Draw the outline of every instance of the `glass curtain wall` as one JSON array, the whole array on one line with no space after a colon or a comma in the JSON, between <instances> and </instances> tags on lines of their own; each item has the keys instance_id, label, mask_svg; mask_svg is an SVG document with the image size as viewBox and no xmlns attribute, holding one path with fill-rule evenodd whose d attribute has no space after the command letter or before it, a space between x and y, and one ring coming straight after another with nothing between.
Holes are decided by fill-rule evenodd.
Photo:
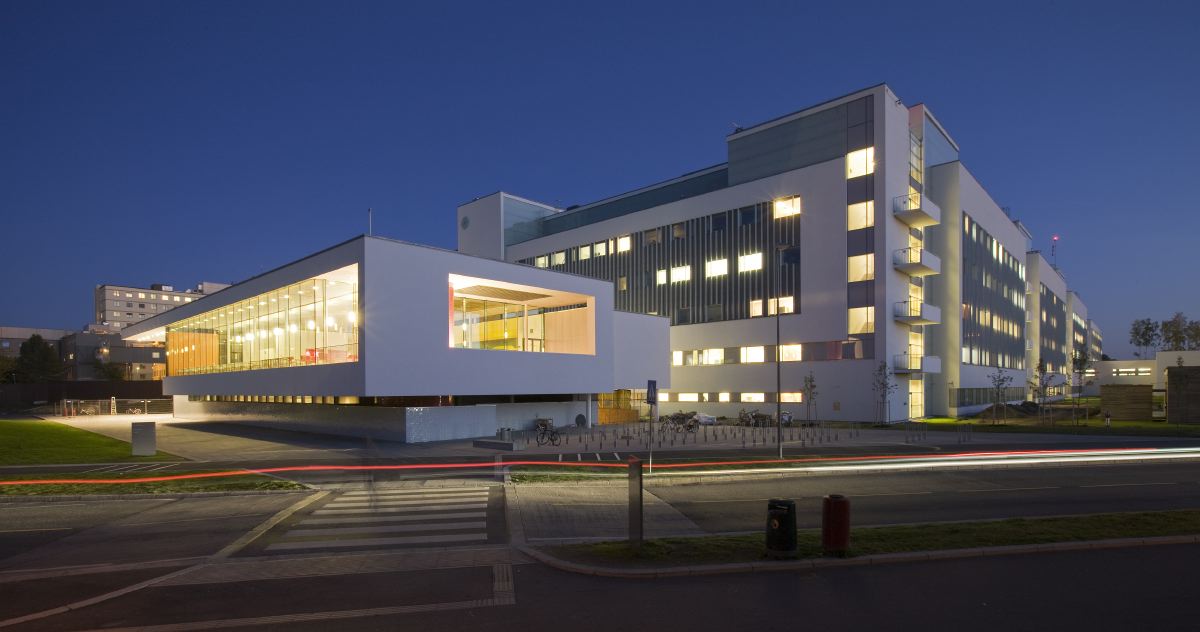
<instances>
[{"instance_id":1,"label":"glass curtain wall","mask_svg":"<svg viewBox=\"0 0 1200 632\"><path fill-rule=\"evenodd\" d=\"M168 375L177 376L349 362L358 361L358 274L356 264L336 271L268 292L168 325L166 336Z\"/></svg>"},{"instance_id":2,"label":"glass curtain wall","mask_svg":"<svg viewBox=\"0 0 1200 632\"><path fill-rule=\"evenodd\" d=\"M543 338L540 334L543 320L539 310L527 310L524 305L472 298L453 297L454 315L454 334L453 347L460 348L523 351L543 351ZM523 322L529 320L528 335Z\"/></svg>"}]
</instances>

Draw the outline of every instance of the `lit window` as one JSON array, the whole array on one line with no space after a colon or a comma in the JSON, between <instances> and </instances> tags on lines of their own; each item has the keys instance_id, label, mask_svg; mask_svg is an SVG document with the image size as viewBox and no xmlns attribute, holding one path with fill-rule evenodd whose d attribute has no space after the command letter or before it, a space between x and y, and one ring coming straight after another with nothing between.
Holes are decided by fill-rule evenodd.
<instances>
[{"instance_id":1,"label":"lit window","mask_svg":"<svg viewBox=\"0 0 1200 632\"><path fill-rule=\"evenodd\" d=\"M664 269L659 269L656 274L656 280L658 285L662 285L667 283L667 271Z\"/></svg>"},{"instance_id":2,"label":"lit window","mask_svg":"<svg viewBox=\"0 0 1200 632\"><path fill-rule=\"evenodd\" d=\"M689 281L691 277L690 272L690 266L679 266L671 269L670 276L671 283Z\"/></svg>"},{"instance_id":3,"label":"lit window","mask_svg":"<svg viewBox=\"0 0 1200 632\"><path fill-rule=\"evenodd\" d=\"M588 260L591 256L591 245L586 245L578 248L577 256L577 260Z\"/></svg>"},{"instance_id":4,"label":"lit window","mask_svg":"<svg viewBox=\"0 0 1200 632\"><path fill-rule=\"evenodd\" d=\"M761 363L765 361L765 348L762 346L756 346L752 347L740 347L740 363Z\"/></svg>"},{"instance_id":5,"label":"lit window","mask_svg":"<svg viewBox=\"0 0 1200 632\"><path fill-rule=\"evenodd\" d=\"M774 200L773 205L773 213L775 219L793 216L801 213L801 200L799 196L794 196L787 198L783 198Z\"/></svg>"},{"instance_id":6,"label":"lit window","mask_svg":"<svg viewBox=\"0 0 1200 632\"><path fill-rule=\"evenodd\" d=\"M631 248L631 238L629 235L626 235L618 237L617 242L617 252L628 252Z\"/></svg>"},{"instance_id":7,"label":"lit window","mask_svg":"<svg viewBox=\"0 0 1200 632\"><path fill-rule=\"evenodd\" d=\"M763 304L762 300L751 300L749 303L749 316L753 318L754 317L759 317L763 315Z\"/></svg>"},{"instance_id":8,"label":"lit window","mask_svg":"<svg viewBox=\"0 0 1200 632\"><path fill-rule=\"evenodd\" d=\"M139 292L138 294L138 298L141 299L145 299L147 294Z\"/></svg>"},{"instance_id":9,"label":"lit window","mask_svg":"<svg viewBox=\"0 0 1200 632\"><path fill-rule=\"evenodd\" d=\"M849 153L846 158L847 174L847 179L855 178L873 173L875 164L873 146L868 148L857 150Z\"/></svg>"},{"instance_id":10,"label":"lit window","mask_svg":"<svg viewBox=\"0 0 1200 632\"><path fill-rule=\"evenodd\" d=\"M786 403L803 403L803 392L785 392L780 394L780 401Z\"/></svg>"},{"instance_id":11,"label":"lit window","mask_svg":"<svg viewBox=\"0 0 1200 632\"><path fill-rule=\"evenodd\" d=\"M535 260L536 267L542 268L546 268L549 264L549 260L548 256L538 256Z\"/></svg>"},{"instance_id":12,"label":"lit window","mask_svg":"<svg viewBox=\"0 0 1200 632\"><path fill-rule=\"evenodd\" d=\"M181 300L179 296L173 296L172 298L174 302L181 302Z\"/></svg>"},{"instance_id":13,"label":"lit window","mask_svg":"<svg viewBox=\"0 0 1200 632\"><path fill-rule=\"evenodd\" d=\"M794 313L794 302L793 297L790 296L786 297L780 297L778 300L779 311L783 314ZM768 299L768 315L775 315L777 303L776 299Z\"/></svg>"},{"instance_id":14,"label":"lit window","mask_svg":"<svg viewBox=\"0 0 1200 632\"><path fill-rule=\"evenodd\" d=\"M683 366L683 351L672 351L672 366Z\"/></svg>"},{"instance_id":15,"label":"lit window","mask_svg":"<svg viewBox=\"0 0 1200 632\"><path fill-rule=\"evenodd\" d=\"M132 298L133 294L129 292L126 292L125 295L126 298Z\"/></svg>"},{"instance_id":16,"label":"lit window","mask_svg":"<svg viewBox=\"0 0 1200 632\"><path fill-rule=\"evenodd\" d=\"M720 259L706 262L705 269L706 277L713 277L726 275L728 271L728 259Z\"/></svg>"},{"instance_id":17,"label":"lit window","mask_svg":"<svg viewBox=\"0 0 1200 632\"><path fill-rule=\"evenodd\" d=\"M597 257L606 256L608 252L608 246L607 242L599 242L594 245L593 250L593 254Z\"/></svg>"},{"instance_id":18,"label":"lit window","mask_svg":"<svg viewBox=\"0 0 1200 632\"><path fill-rule=\"evenodd\" d=\"M685 238L687 233L686 228L686 224L682 223L677 223L672 226L672 234L674 239L681 239Z\"/></svg>"},{"instance_id":19,"label":"lit window","mask_svg":"<svg viewBox=\"0 0 1200 632\"><path fill-rule=\"evenodd\" d=\"M802 360L802 344L785 344L779 346L779 354L780 360L785 362Z\"/></svg>"},{"instance_id":20,"label":"lit window","mask_svg":"<svg viewBox=\"0 0 1200 632\"><path fill-rule=\"evenodd\" d=\"M666 392L660 391L658 396L658 400L660 403L665 402L670 402L669 394Z\"/></svg>"},{"instance_id":21,"label":"lit window","mask_svg":"<svg viewBox=\"0 0 1200 632\"><path fill-rule=\"evenodd\" d=\"M848 257L848 281L851 282L874 280L875 276L875 268L874 253Z\"/></svg>"},{"instance_id":22,"label":"lit window","mask_svg":"<svg viewBox=\"0 0 1200 632\"><path fill-rule=\"evenodd\" d=\"M700 360L699 364L704 365L719 365L724 363L724 348L713 348L711 349L705 349L700 351Z\"/></svg>"},{"instance_id":23,"label":"lit window","mask_svg":"<svg viewBox=\"0 0 1200 632\"><path fill-rule=\"evenodd\" d=\"M120 296L120 292L118 291L113 291L113 296L119 298Z\"/></svg>"},{"instance_id":24,"label":"lit window","mask_svg":"<svg viewBox=\"0 0 1200 632\"><path fill-rule=\"evenodd\" d=\"M193 299L189 297L187 298L185 298L185 302L192 302Z\"/></svg>"},{"instance_id":25,"label":"lit window","mask_svg":"<svg viewBox=\"0 0 1200 632\"><path fill-rule=\"evenodd\" d=\"M617 288L620 291L627 291L628 287L628 277L623 275L618 277Z\"/></svg>"},{"instance_id":26,"label":"lit window","mask_svg":"<svg viewBox=\"0 0 1200 632\"><path fill-rule=\"evenodd\" d=\"M699 397L698 393L677 393L677 402L699 402Z\"/></svg>"},{"instance_id":27,"label":"lit window","mask_svg":"<svg viewBox=\"0 0 1200 632\"><path fill-rule=\"evenodd\" d=\"M874 333L874 306L851 308L848 311L849 334L863 334Z\"/></svg>"},{"instance_id":28,"label":"lit window","mask_svg":"<svg viewBox=\"0 0 1200 632\"><path fill-rule=\"evenodd\" d=\"M874 226L874 214L873 201L868 201L860 203L848 205L847 212L847 230L851 231Z\"/></svg>"},{"instance_id":29,"label":"lit window","mask_svg":"<svg viewBox=\"0 0 1200 632\"><path fill-rule=\"evenodd\" d=\"M765 402L765 394L760 392L761 393L740 393L740 401L744 403L761 403Z\"/></svg>"},{"instance_id":30,"label":"lit window","mask_svg":"<svg viewBox=\"0 0 1200 632\"><path fill-rule=\"evenodd\" d=\"M551 261L552 265L564 265L566 262L566 251L559 251L551 255Z\"/></svg>"},{"instance_id":31,"label":"lit window","mask_svg":"<svg viewBox=\"0 0 1200 632\"><path fill-rule=\"evenodd\" d=\"M762 266L762 253L752 253L754 254L743 255L738 258L738 272L745 272L761 270Z\"/></svg>"},{"instance_id":32,"label":"lit window","mask_svg":"<svg viewBox=\"0 0 1200 632\"><path fill-rule=\"evenodd\" d=\"M730 402L730 393L726 392L718 393L718 402Z\"/></svg>"}]
</instances>

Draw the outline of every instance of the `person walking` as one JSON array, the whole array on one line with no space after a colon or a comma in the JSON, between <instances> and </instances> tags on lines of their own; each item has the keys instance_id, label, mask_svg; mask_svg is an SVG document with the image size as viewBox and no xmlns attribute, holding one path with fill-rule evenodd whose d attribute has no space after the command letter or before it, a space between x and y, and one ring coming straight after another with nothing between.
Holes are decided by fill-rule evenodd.
<instances>
[{"instance_id":1,"label":"person walking","mask_svg":"<svg viewBox=\"0 0 1200 632\"><path fill-rule=\"evenodd\" d=\"M1105 427L1107 428L1111 428L1111 423L1112 419L1111 412L1106 410L1105 415Z\"/></svg>"}]
</instances>

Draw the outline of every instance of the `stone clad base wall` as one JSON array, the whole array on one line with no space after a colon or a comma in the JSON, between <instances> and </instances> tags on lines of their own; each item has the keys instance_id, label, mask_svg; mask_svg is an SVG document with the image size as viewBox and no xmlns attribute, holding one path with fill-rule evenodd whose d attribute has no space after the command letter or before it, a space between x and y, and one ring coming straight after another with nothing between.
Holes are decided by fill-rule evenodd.
<instances>
[{"instance_id":1,"label":"stone clad base wall","mask_svg":"<svg viewBox=\"0 0 1200 632\"><path fill-rule=\"evenodd\" d=\"M1101 408L1102 414L1109 413L1114 420L1151 420L1153 413L1153 387L1149 385L1126 385L1106 384L1100 386Z\"/></svg>"}]
</instances>

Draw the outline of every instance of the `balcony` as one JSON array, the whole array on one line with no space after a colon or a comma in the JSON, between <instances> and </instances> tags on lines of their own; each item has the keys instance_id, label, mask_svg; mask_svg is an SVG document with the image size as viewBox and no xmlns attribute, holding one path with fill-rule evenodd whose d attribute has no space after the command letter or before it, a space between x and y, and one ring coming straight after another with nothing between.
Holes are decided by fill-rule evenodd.
<instances>
[{"instance_id":1,"label":"balcony","mask_svg":"<svg viewBox=\"0 0 1200 632\"><path fill-rule=\"evenodd\" d=\"M919 193L905 195L893 198L893 213L897 219L915 228L922 228L940 223L940 208L925 196Z\"/></svg>"},{"instance_id":2,"label":"balcony","mask_svg":"<svg viewBox=\"0 0 1200 632\"><path fill-rule=\"evenodd\" d=\"M929 325L941 323L940 307L916 301L903 301L894 304L894 315L897 321L903 322L912 325Z\"/></svg>"},{"instance_id":3,"label":"balcony","mask_svg":"<svg viewBox=\"0 0 1200 632\"><path fill-rule=\"evenodd\" d=\"M893 359L893 372L900 374L927 373L940 373L941 366L939 357L935 356L928 356L917 353L906 353L902 354L896 354Z\"/></svg>"},{"instance_id":4,"label":"balcony","mask_svg":"<svg viewBox=\"0 0 1200 632\"><path fill-rule=\"evenodd\" d=\"M893 258L895 269L911 276L918 277L940 274L940 259L931 253L927 249L910 247L895 251Z\"/></svg>"}]
</instances>

